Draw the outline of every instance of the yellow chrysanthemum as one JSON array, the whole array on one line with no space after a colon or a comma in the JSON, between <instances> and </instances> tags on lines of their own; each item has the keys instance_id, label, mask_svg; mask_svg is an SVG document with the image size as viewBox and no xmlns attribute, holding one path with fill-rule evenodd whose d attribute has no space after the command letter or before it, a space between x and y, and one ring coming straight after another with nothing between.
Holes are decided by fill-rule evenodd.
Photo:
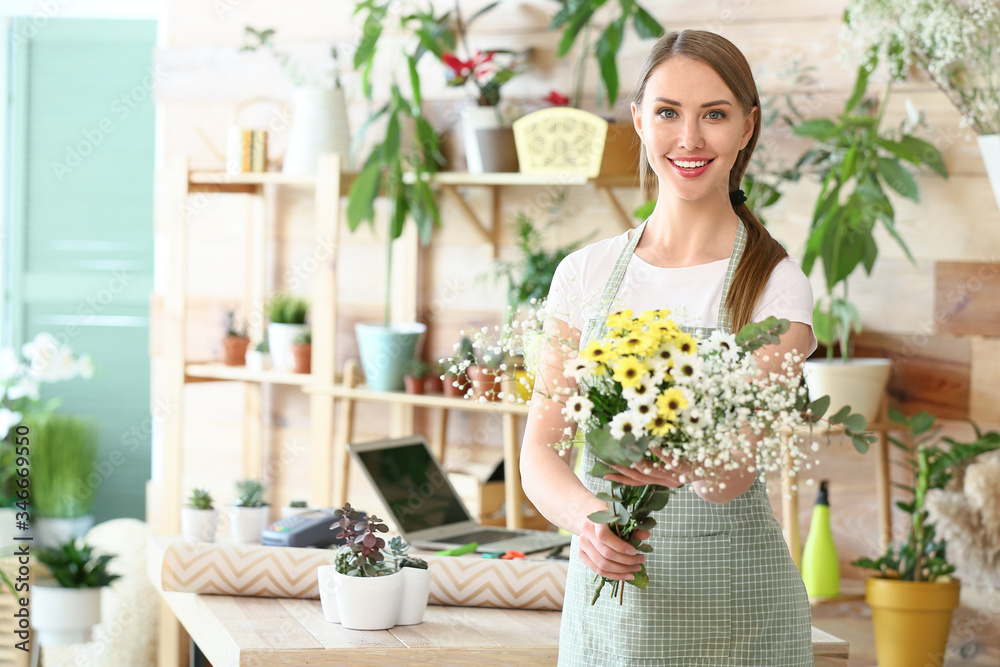
<instances>
[{"instance_id":1,"label":"yellow chrysanthemum","mask_svg":"<svg viewBox=\"0 0 1000 667\"><path fill-rule=\"evenodd\" d=\"M596 340L592 340L580 351L580 357L588 361L596 362L599 364L607 364L616 356L613 352L611 344L605 341Z\"/></svg>"},{"instance_id":2,"label":"yellow chrysanthemum","mask_svg":"<svg viewBox=\"0 0 1000 667\"><path fill-rule=\"evenodd\" d=\"M689 334L685 333L680 333L675 339L675 343L681 352L685 354L697 354L697 343L695 338Z\"/></svg>"},{"instance_id":3,"label":"yellow chrysanthemum","mask_svg":"<svg viewBox=\"0 0 1000 667\"><path fill-rule=\"evenodd\" d=\"M658 415L662 415L666 418L672 421L676 419L676 412L688 408L688 403L682 391L674 386L663 391L656 399L656 405L658 409Z\"/></svg>"},{"instance_id":4,"label":"yellow chrysanthemum","mask_svg":"<svg viewBox=\"0 0 1000 667\"><path fill-rule=\"evenodd\" d=\"M612 313L607 316L606 325L609 330L621 330L628 332L636 326L633 317L633 312L630 308Z\"/></svg>"},{"instance_id":5,"label":"yellow chrysanthemum","mask_svg":"<svg viewBox=\"0 0 1000 667\"><path fill-rule=\"evenodd\" d=\"M646 428L647 432L654 436L662 437L668 435L676 429L676 425L671 421L661 414L657 414L647 425Z\"/></svg>"},{"instance_id":6,"label":"yellow chrysanthemum","mask_svg":"<svg viewBox=\"0 0 1000 667\"><path fill-rule=\"evenodd\" d=\"M636 330L618 340L614 347L614 351L622 355L630 354L645 357L649 356L655 351L658 346L658 342L656 338L648 333Z\"/></svg>"},{"instance_id":7,"label":"yellow chrysanthemum","mask_svg":"<svg viewBox=\"0 0 1000 667\"><path fill-rule=\"evenodd\" d=\"M643 377L647 372L647 367L642 361L633 356L623 356L615 361L612 367L613 371L613 379L618 382L624 387L635 387L640 384Z\"/></svg>"}]
</instances>

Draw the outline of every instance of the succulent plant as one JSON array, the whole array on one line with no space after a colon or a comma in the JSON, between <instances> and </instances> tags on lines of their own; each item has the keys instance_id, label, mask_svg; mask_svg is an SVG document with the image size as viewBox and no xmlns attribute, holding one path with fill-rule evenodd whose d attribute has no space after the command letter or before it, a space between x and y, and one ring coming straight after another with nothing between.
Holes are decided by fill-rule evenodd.
<instances>
[{"instance_id":1,"label":"succulent plant","mask_svg":"<svg viewBox=\"0 0 1000 667\"><path fill-rule=\"evenodd\" d=\"M196 489L198 488L192 490L188 500L187 506L194 509L201 510L209 510L213 509L213 500L210 493L207 489Z\"/></svg>"},{"instance_id":2,"label":"succulent plant","mask_svg":"<svg viewBox=\"0 0 1000 667\"><path fill-rule=\"evenodd\" d=\"M406 555L411 546L399 536L395 536L389 541L388 548L385 552L395 563L397 571L405 567L417 569L428 569L428 563L419 558Z\"/></svg>"},{"instance_id":3,"label":"succulent plant","mask_svg":"<svg viewBox=\"0 0 1000 667\"><path fill-rule=\"evenodd\" d=\"M233 506L242 507L261 507L266 505L263 498L265 488L263 483L258 480L246 479L236 482L236 487L237 499Z\"/></svg>"},{"instance_id":4,"label":"succulent plant","mask_svg":"<svg viewBox=\"0 0 1000 667\"><path fill-rule=\"evenodd\" d=\"M339 529L336 538L345 540L345 544L339 550L334 562L338 572L347 576L366 577L382 576L393 572L392 568L385 562L382 550L385 546L385 541L377 534L388 532L388 527L375 515L368 516L354 509L348 502L344 507L334 512L335 522L331 525L331 529Z\"/></svg>"},{"instance_id":5,"label":"succulent plant","mask_svg":"<svg viewBox=\"0 0 1000 667\"><path fill-rule=\"evenodd\" d=\"M95 557L92 552L93 548L82 541L79 545L73 539L61 545L36 551L36 559L47 567L50 573L63 588L100 588L108 585L121 576L107 572L107 566L114 556L107 554Z\"/></svg>"}]
</instances>

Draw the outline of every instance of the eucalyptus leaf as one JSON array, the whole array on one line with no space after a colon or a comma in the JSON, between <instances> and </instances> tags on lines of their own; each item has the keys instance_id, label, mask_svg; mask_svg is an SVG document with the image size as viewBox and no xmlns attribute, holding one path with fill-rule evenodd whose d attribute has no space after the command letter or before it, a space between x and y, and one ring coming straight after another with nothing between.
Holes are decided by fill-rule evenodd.
<instances>
[{"instance_id":1,"label":"eucalyptus leaf","mask_svg":"<svg viewBox=\"0 0 1000 667\"><path fill-rule=\"evenodd\" d=\"M605 510L594 512L588 515L588 519L595 523L606 524L617 522L617 515Z\"/></svg>"},{"instance_id":2,"label":"eucalyptus leaf","mask_svg":"<svg viewBox=\"0 0 1000 667\"><path fill-rule=\"evenodd\" d=\"M643 589L647 588L649 583L648 576L644 563L640 565L640 570L633 573L633 580L627 580L628 583L638 588Z\"/></svg>"}]
</instances>

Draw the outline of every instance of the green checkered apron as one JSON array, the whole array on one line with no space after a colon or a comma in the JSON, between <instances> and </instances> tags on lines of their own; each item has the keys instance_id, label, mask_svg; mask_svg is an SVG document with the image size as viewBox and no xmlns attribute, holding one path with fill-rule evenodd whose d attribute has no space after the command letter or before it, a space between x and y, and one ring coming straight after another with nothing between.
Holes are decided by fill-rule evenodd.
<instances>
[{"instance_id":1,"label":"green checkered apron","mask_svg":"<svg viewBox=\"0 0 1000 667\"><path fill-rule=\"evenodd\" d=\"M813 664L811 641L811 616L806 592L772 511L761 475L744 494L725 505L709 503L695 494L690 485L679 488L665 508L654 515L657 522L649 541L654 549L645 562L650 584L645 590L626 585L623 606L611 598L609 585L594 606L589 606L595 586L594 573L579 560L576 535L573 539L559 644L559 665L726 667L799 667ZM638 227L616 262L595 317L589 321L579 346L606 335L605 320L626 273L626 269L646 223ZM746 242L746 229L740 221L722 292L717 328L730 331L730 320L725 306L729 287ZM607 491L606 483L586 475L595 460L588 446L584 448L581 479L591 492ZM703 338L713 329L706 327L686 327L687 332Z\"/></svg>"}]
</instances>

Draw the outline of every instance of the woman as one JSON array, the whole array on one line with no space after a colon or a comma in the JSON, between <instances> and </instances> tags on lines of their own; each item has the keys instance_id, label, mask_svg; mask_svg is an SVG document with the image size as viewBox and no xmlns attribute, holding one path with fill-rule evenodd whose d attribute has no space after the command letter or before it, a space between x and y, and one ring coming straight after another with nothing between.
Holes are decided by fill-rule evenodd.
<instances>
[{"instance_id":1,"label":"woman","mask_svg":"<svg viewBox=\"0 0 1000 667\"><path fill-rule=\"evenodd\" d=\"M683 471L621 469L606 478L635 485L656 484L678 488L651 532L640 533L655 549L647 558L587 515L606 506L593 495L607 485L588 476L581 481L551 445L565 437L566 422L554 390L572 384L562 376L562 363L575 348L553 344L545 347L521 454L521 477L526 494L549 520L574 534L560 640L560 665L802 666L812 664L809 600L771 509L763 480L743 470L732 472L721 486L679 482ZM812 293L807 279L746 206L739 186L760 133L760 112L754 79L743 54L723 36L692 30L665 35L651 51L641 71L631 107L635 129L644 147L640 168L645 186L655 176L656 207L637 230L587 246L566 258L556 272L548 302L547 340L573 341L576 348L604 334L602 324L609 310L669 308L688 331L702 336L717 328L737 332L744 324L773 315L793 322L780 343L757 351L760 366L777 369L786 351L812 352L816 344L811 329ZM645 561L650 587L627 590L622 607L606 598L590 606L596 576L629 580ZM590 470L594 456L585 449L582 470Z\"/></svg>"}]
</instances>

